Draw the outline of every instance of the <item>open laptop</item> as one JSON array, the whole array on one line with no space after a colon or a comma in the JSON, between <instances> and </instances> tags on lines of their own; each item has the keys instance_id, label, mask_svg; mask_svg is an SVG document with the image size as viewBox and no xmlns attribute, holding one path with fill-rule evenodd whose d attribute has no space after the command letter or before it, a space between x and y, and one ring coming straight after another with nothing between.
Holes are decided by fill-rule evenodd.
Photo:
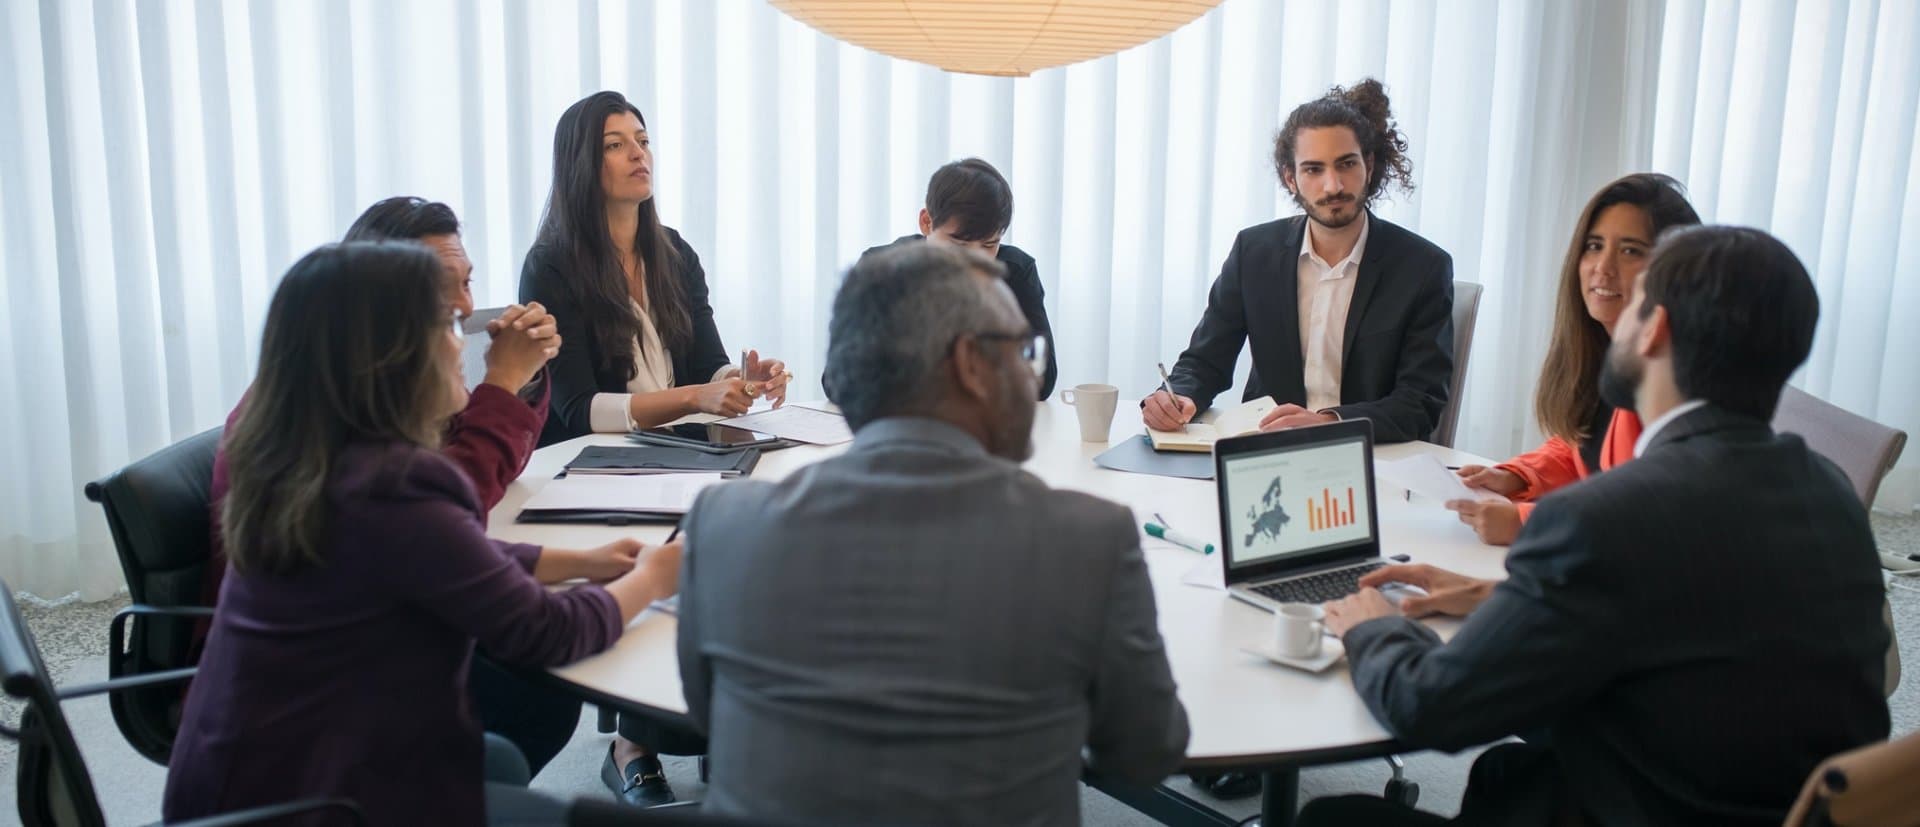
<instances>
[{"instance_id":1,"label":"open laptop","mask_svg":"<svg viewBox=\"0 0 1920 827\"><path fill-rule=\"evenodd\" d=\"M1373 464L1372 426L1368 420L1360 419L1224 439L1214 443L1215 477L1221 517L1222 561L1229 594L1269 611L1289 602L1320 603L1355 593L1358 577L1385 564L1380 552Z\"/></svg>"}]
</instances>

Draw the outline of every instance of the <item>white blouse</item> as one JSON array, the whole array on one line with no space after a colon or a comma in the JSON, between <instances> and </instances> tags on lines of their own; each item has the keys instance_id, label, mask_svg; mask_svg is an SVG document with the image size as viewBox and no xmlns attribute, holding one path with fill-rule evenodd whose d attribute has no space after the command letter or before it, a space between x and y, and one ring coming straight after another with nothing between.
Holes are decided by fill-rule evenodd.
<instances>
[{"instance_id":1,"label":"white blouse","mask_svg":"<svg viewBox=\"0 0 1920 827\"><path fill-rule=\"evenodd\" d=\"M633 395L668 390L675 388L671 353L664 344L649 314L634 301L633 307L640 320L640 334L634 341L636 373L628 384L626 393L597 393L590 402L590 426L595 433L623 433L633 430L637 424L630 417L630 400ZM739 373L740 367L730 364L720 367L708 381L719 381Z\"/></svg>"}]
</instances>

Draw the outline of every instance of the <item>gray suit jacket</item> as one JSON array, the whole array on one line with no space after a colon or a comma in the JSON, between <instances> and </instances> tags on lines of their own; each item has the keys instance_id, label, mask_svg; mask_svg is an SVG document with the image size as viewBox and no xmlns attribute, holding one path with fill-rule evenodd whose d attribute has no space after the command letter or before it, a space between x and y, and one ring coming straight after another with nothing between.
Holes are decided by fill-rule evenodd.
<instances>
[{"instance_id":1,"label":"gray suit jacket","mask_svg":"<svg viewBox=\"0 0 1920 827\"><path fill-rule=\"evenodd\" d=\"M839 824L936 825L1077 825L1082 753L1101 772L1143 783L1157 782L1182 763L1189 732L1157 627L1153 595L1129 510L1083 494L1053 490L954 427L933 420L900 418L867 423L848 452L773 483L745 480L705 491L686 520L678 656L693 723L709 734L712 777L703 808L713 812Z\"/></svg>"}]
</instances>

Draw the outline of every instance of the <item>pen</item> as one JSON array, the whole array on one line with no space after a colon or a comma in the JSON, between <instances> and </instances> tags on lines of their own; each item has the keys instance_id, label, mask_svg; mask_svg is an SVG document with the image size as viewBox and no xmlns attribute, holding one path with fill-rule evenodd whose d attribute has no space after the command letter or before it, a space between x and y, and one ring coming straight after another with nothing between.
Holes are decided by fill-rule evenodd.
<instances>
[{"instance_id":1,"label":"pen","mask_svg":"<svg viewBox=\"0 0 1920 827\"><path fill-rule=\"evenodd\" d=\"M1165 526L1153 522L1149 522L1144 525L1145 530L1149 535L1204 554L1211 554L1215 550L1213 545L1196 540Z\"/></svg>"},{"instance_id":2,"label":"pen","mask_svg":"<svg viewBox=\"0 0 1920 827\"><path fill-rule=\"evenodd\" d=\"M673 529L666 540L663 544L671 544L679 535L681 531L681 524L676 523Z\"/></svg>"},{"instance_id":3,"label":"pen","mask_svg":"<svg viewBox=\"0 0 1920 827\"><path fill-rule=\"evenodd\" d=\"M1174 395L1170 387L1170 378L1162 361L1155 364L1162 378L1161 390L1165 391L1170 397Z\"/></svg>"}]
</instances>

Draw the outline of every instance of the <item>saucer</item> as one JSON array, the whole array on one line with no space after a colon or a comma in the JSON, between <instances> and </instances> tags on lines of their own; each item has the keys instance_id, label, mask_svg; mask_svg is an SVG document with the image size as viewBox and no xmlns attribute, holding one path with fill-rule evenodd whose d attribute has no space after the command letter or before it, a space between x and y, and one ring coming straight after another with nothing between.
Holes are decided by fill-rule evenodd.
<instances>
[{"instance_id":1,"label":"saucer","mask_svg":"<svg viewBox=\"0 0 1920 827\"><path fill-rule=\"evenodd\" d=\"M1239 647L1243 653L1259 657L1274 663L1314 673L1322 672L1345 656L1344 646L1339 639L1329 636L1323 638L1321 650L1318 656L1311 658L1296 658L1284 655L1276 651L1270 643L1255 647Z\"/></svg>"}]
</instances>

